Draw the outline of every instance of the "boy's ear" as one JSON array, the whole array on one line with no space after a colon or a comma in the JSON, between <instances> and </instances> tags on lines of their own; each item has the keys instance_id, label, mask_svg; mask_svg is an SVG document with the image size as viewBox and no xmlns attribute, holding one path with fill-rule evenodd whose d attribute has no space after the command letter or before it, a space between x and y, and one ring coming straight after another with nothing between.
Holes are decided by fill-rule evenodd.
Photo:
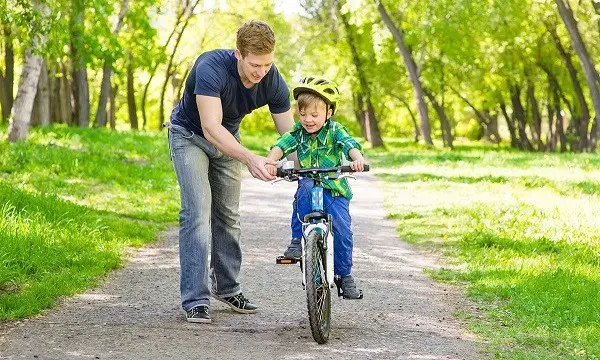
<instances>
[{"instance_id":1,"label":"boy's ear","mask_svg":"<svg viewBox=\"0 0 600 360\"><path fill-rule=\"evenodd\" d=\"M330 107L328 107L327 118L330 118L331 117L333 113L333 109Z\"/></svg>"}]
</instances>

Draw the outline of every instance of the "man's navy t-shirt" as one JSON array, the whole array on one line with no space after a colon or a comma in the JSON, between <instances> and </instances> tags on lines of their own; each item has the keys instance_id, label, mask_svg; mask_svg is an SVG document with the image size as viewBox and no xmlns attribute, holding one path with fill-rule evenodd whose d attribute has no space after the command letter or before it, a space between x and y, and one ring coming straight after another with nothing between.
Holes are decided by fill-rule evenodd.
<instances>
[{"instance_id":1,"label":"man's navy t-shirt","mask_svg":"<svg viewBox=\"0 0 600 360\"><path fill-rule=\"evenodd\" d=\"M271 113L276 114L285 112L290 109L289 90L284 80L274 64L262 80L249 89L245 88L241 81L237 67L237 61L233 50L218 49L201 54L197 59L186 80L183 97L173 111L171 117L172 122L198 134L203 136L199 114L196 101L196 95L203 95L221 98L223 113L222 125L234 135L238 134L240 122L245 115L256 109L268 104Z\"/></svg>"}]
</instances>

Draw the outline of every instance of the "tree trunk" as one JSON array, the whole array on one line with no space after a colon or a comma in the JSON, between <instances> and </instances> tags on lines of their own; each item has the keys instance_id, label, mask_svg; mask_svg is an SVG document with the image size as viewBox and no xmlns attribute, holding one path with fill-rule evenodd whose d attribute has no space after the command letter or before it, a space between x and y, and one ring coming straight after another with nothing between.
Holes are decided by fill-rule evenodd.
<instances>
[{"instance_id":1,"label":"tree trunk","mask_svg":"<svg viewBox=\"0 0 600 360\"><path fill-rule=\"evenodd\" d=\"M491 143L498 144L502 141L499 134L498 123L498 113L490 114L490 109L484 109L482 113L486 121L487 125L484 129L484 139Z\"/></svg>"},{"instance_id":2,"label":"tree trunk","mask_svg":"<svg viewBox=\"0 0 600 360\"><path fill-rule=\"evenodd\" d=\"M511 99L513 110L513 117L516 121L519 139L519 146L521 149L530 151L534 149L533 148L527 136L526 129L526 115L520 97L521 90L518 85L513 85L511 93Z\"/></svg>"},{"instance_id":3,"label":"tree trunk","mask_svg":"<svg viewBox=\"0 0 600 360\"><path fill-rule=\"evenodd\" d=\"M430 145L433 145L430 133L431 131L427 106L425 102L423 89L419 77L417 66L413 58L410 50L404 42L404 37L402 28L395 25L381 2L378 5L378 10L384 22L392 34L401 53L412 83L414 90L416 104L421 121L421 132L426 143Z\"/></svg>"},{"instance_id":4,"label":"tree trunk","mask_svg":"<svg viewBox=\"0 0 600 360\"><path fill-rule=\"evenodd\" d=\"M127 70L127 98L129 117L131 129L138 130L138 124L137 111L135 99L134 74L131 53L129 59Z\"/></svg>"},{"instance_id":5,"label":"tree trunk","mask_svg":"<svg viewBox=\"0 0 600 360\"><path fill-rule=\"evenodd\" d=\"M409 104L406 100L400 97L396 96L395 96L405 107L409 113L409 115L413 124L414 130L414 142L417 143L419 142L419 138L420 134L419 127L416 117Z\"/></svg>"},{"instance_id":6,"label":"tree trunk","mask_svg":"<svg viewBox=\"0 0 600 360\"><path fill-rule=\"evenodd\" d=\"M538 102L535 96L535 89L533 84L529 81L527 88L527 98L531 112L532 120L532 132L533 138L536 144L537 151L543 151L545 146L542 140L541 125L542 120L541 119Z\"/></svg>"},{"instance_id":7,"label":"tree trunk","mask_svg":"<svg viewBox=\"0 0 600 360\"><path fill-rule=\"evenodd\" d=\"M567 69L579 106L578 110L572 111L572 117L575 121L574 125L580 140L578 147L583 150L586 146L588 133L588 126L590 118L590 112L581 84L579 80L578 73L572 61L571 56L564 47L556 31L556 28L550 24L546 24L546 26L553 39L553 41L563 60ZM545 72L549 74L549 69Z\"/></svg>"},{"instance_id":8,"label":"tree trunk","mask_svg":"<svg viewBox=\"0 0 600 360\"><path fill-rule=\"evenodd\" d=\"M176 41L174 47L171 52L170 58L165 72L165 76L163 84L161 90L159 105L159 116L158 129L161 130L163 129L162 125L164 122L164 99L166 91L166 88L170 79L173 74L173 62L179 45L183 37L186 28L189 24L190 19L194 16L194 11L198 4L199 4L200 0L196 0L192 5L187 8L188 9L187 16L179 33L178 33ZM201 40L199 46L201 49L205 38L204 35Z\"/></svg>"},{"instance_id":9,"label":"tree trunk","mask_svg":"<svg viewBox=\"0 0 600 360\"><path fill-rule=\"evenodd\" d=\"M95 127L104 127L107 116L106 115L106 107L108 96L110 91L113 59L109 56L105 58L103 69L103 75L101 84L101 88L96 115L95 122ZM123 24L123 20L128 10L129 6L130 0L123 0L119 14L113 26L112 35L116 38Z\"/></svg>"},{"instance_id":10,"label":"tree trunk","mask_svg":"<svg viewBox=\"0 0 600 360\"><path fill-rule=\"evenodd\" d=\"M146 105L147 94L149 87L160 64L155 64L150 73L150 76L144 87L141 103L141 109L143 122L142 123L142 128L146 128L147 124ZM163 47L166 49L169 45L171 40L175 34L181 22L183 16L186 12L187 7L183 7L185 8L181 8L179 12L177 12L175 24L172 30Z\"/></svg>"},{"instance_id":11,"label":"tree trunk","mask_svg":"<svg viewBox=\"0 0 600 360\"><path fill-rule=\"evenodd\" d=\"M358 122L360 126L362 137L368 142L370 142L369 135L366 125L363 95L359 92L354 100L354 93L353 96L353 102L355 115Z\"/></svg>"},{"instance_id":12,"label":"tree trunk","mask_svg":"<svg viewBox=\"0 0 600 360\"><path fill-rule=\"evenodd\" d=\"M50 125L50 95L48 71L45 61L42 61L38 83L37 87L37 91L32 112L32 118L31 120L32 126L46 126Z\"/></svg>"},{"instance_id":13,"label":"tree trunk","mask_svg":"<svg viewBox=\"0 0 600 360\"><path fill-rule=\"evenodd\" d=\"M42 64L42 60L38 55L33 55L31 49L27 49L25 53L25 58L23 66L18 90L11 114L8 130L8 141L13 142L25 139L27 135L31 119L31 115L33 104L37 91L37 86Z\"/></svg>"},{"instance_id":14,"label":"tree trunk","mask_svg":"<svg viewBox=\"0 0 600 360\"><path fill-rule=\"evenodd\" d=\"M106 106L108 101L109 94L111 89L111 80L112 70L109 65L112 63L112 59L106 59L105 64L103 68L103 73L100 90L100 95L98 101L98 105L94 123L94 127L102 128L106 126L107 118Z\"/></svg>"},{"instance_id":15,"label":"tree trunk","mask_svg":"<svg viewBox=\"0 0 600 360\"><path fill-rule=\"evenodd\" d=\"M363 105L361 108L366 134L366 139L371 143L372 147L380 147L384 146L383 140L381 139L378 127L378 121L373 108L371 100L371 89L366 77L362 60L356 47L356 35L345 14L341 12L342 3L336 2L335 10L342 21L346 35L345 37L351 51L352 60L356 70L359 81L362 94Z\"/></svg>"},{"instance_id":16,"label":"tree trunk","mask_svg":"<svg viewBox=\"0 0 600 360\"><path fill-rule=\"evenodd\" d=\"M118 87L116 84L110 89L109 100L108 120L110 127L113 131L116 127L116 99L118 91Z\"/></svg>"},{"instance_id":17,"label":"tree trunk","mask_svg":"<svg viewBox=\"0 0 600 360\"><path fill-rule=\"evenodd\" d=\"M4 57L5 71L4 75L0 70L0 105L2 108L2 121L8 120L10 116L14 100L13 92L14 84L14 57L13 38L10 24L3 24L4 44Z\"/></svg>"},{"instance_id":18,"label":"tree trunk","mask_svg":"<svg viewBox=\"0 0 600 360\"><path fill-rule=\"evenodd\" d=\"M73 93L70 82L68 76L69 70L67 64L61 62L62 75L59 79L59 84L60 113L60 117L61 121L71 126L73 125L73 119L75 119L74 112L74 107L73 105L74 101L72 97Z\"/></svg>"},{"instance_id":19,"label":"tree trunk","mask_svg":"<svg viewBox=\"0 0 600 360\"><path fill-rule=\"evenodd\" d=\"M366 102L367 110L365 120L366 129L368 130L370 141L372 147L383 147L384 145L378 125L377 119L372 102L369 97Z\"/></svg>"},{"instance_id":20,"label":"tree trunk","mask_svg":"<svg viewBox=\"0 0 600 360\"><path fill-rule=\"evenodd\" d=\"M573 48L578 56L583 69L585 77L587 81L590 94L595 112L594 129L598 129L597 123L600 117L600 90L598 82L599 75L594 66L593 61L589 54L579 31L577 22L569 5L562 0L555 0L560 15L567 29L570 36ZM597 131L590 133L589 143L587 138L581 139L586 149L590 144L595 144L598 137ZM587 135L588 120L583 118L579 128L581 134L584 128Z\"/></svg>"},{"instance_id":21,"label":"tree trunk","mask_svg":"<svg viewBox=\"0 0 600 360\"><path fill-rule=\"evenodd\" d=\"M442 131L443 139L444 146L448 147L452 149L453 147L453 141L452 128L449 120L445 112L443 107L436 99L430 91L424 89L424 93L430 101L440 120L441 127Z\"/></svg>"},{"instance_id":22,"label":"tree trunk","mask_svg":"<svg viewBox=\"0 0 600 360\"><path fill-rule=\"evenodd\" d=\"M507 111L504 102L501 102L500 107L501 111L503 114L509 130L511 147L514 148L520 148L520 145L516 131L513 119L511 116L509 116Z\"/></svg>"},{"instance_id":23,"label":"tree trunk","mask_svg":"<svg viewBox=\"0 0 600 360\"><path fill-rule=\"evenodd\" d=\"M86 64L82 53L84 50L84 28L85 6L85 0L72 0L72 9L70 21L71 45L71 58L73 66L73 96L75 104L74 109L74 117L73 122L77 124L81 127L89 127L90 108L89 89Z\"/></svg>"}]
</instances>

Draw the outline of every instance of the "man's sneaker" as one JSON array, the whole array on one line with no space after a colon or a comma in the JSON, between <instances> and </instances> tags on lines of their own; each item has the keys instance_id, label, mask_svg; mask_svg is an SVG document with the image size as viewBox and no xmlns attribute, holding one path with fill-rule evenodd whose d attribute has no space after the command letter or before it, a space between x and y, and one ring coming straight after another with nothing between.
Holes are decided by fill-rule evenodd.
<instances>
[{"instance_id":1,"label":"man's sneaker","mask_svg":"<svg viewBox=\"0 0 600 360\"><path fill-rule=\"evenodd\" d=\"M211 319L208 313L208 308L210 308L206 305L199 305L187 311L186 312L186 319L188 322L197 323L211 323Z\"/></svg>"},{"instance_id":2,"label":"man's sneaker","mask_svg":"<svg viewBox=\"0 0 600 360\"><path fill-rule=\"evenodd\" d=\"M363 295L362 290L358 289L357 288L353 278L351 275L343 277L336 277L335 282L338 288L338 296L342 297L345 299L362 299Z\"/></svg>"},{"instance_id":3,"label":"man's sneaker","mask_svg":"<svg viewBox=\"0 0 600 360\"><path fill-rule=\"evenodd\" d=\"M301 239L297 238L292 238L291 242L284 254L285 257L290 258L298 259L302 257L302 252Z\"/></svg>"},{"instance_id":4,"label":"man's sneaker","mask_svg":"<svg viewBox=\"0 0 600 360\"><path fill-rule=\"evenodd\" d=\"M254 304L241 293L234 296L226 297L222 297L212 293L211 295L216 299L228 305L235 311L240 313L249 314L257 313L258 307Z\"/></svg>"}]
</instances>

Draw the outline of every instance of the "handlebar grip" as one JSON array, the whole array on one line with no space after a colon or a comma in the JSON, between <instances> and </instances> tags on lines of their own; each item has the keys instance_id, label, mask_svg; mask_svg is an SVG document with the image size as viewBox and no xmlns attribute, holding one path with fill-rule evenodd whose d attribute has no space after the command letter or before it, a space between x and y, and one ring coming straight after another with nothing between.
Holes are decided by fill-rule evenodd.
<instances>
[{"instance_id":1,"label":"handlebar grip","mask_svg":"<svg viewBox=\"0 0 600 360\"><path fill-rule=\"evenodd\" d=\"M341 166L341 172L353 172L353 171L349 165L344 165L346 166ZM366 164L364 166L364 172L368 172L370 167L368 166L370 165Z\"/></svg>"},{"instance_id":2,"label":"handlebar grip","mask_svg":"<svg viewBox=\"0 0 600 360\"><path fill-rule=\"evenodd\" d=\"M279 167L275 170L277 170L276 175L276 176L281 178L285 176L285 175L281 167Z\"/></svg>"}]
</instances>

